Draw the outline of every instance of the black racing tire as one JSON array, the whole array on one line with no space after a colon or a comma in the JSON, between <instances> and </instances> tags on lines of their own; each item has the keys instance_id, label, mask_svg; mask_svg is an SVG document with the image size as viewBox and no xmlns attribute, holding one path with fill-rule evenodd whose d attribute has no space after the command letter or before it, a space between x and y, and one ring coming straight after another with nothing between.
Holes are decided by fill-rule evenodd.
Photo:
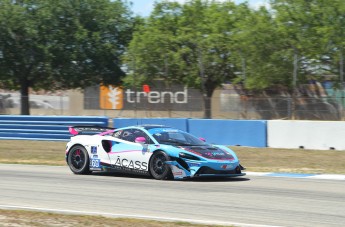
<instances>
[{"instance_id":1,"label":"black racing tire","mask_svg":"<svg viewBox=\"0 0 345 227\"><path fill-rule=\"evenodd\" d=\"M67 162L71 170L74 174L88 174L91 172L89 166L89 162L90 162L88 153L84 147L80 145L76 145L71 148L68 154L68 157Z\"/></svg>"},{"instance_id":2,"label":"black racing tire","mask_svg":"<svg viewBox=\"0 0 345 227\"><path fill-rule=\"evenodd\" d=\"M149 171L152 177L158 180L168 180L173 178L173 176L171 170L171 169L168 164L165 164L165 161L169 161L171 159L170 158L165 152L161 151L156 151L152 156L150 160L149 167Z\"/></svg>"}]
</instances>

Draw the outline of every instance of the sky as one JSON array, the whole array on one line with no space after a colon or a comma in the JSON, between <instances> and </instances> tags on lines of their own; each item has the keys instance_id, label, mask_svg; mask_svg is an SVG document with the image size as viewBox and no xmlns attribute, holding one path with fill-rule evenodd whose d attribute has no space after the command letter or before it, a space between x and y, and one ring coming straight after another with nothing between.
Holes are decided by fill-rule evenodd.
<instances>
[{"instance_id":1,"label":"sky","mask_svg":"<svg viewBox=\"0 0 345 227\"><path fill-rule=\"evenodd\" d=\"M150 13L152 11L155 0L131 0L132 4L133 2L133 7L132 9L134 13L139 15L142 16L148 16ZM242 3L247 1L251 7L256 8L260 7L258 6L266 5L268 4L268 0L233 0L236 4ZM184 0L174 0L182 3L186 1Z\"/></svg>"}]
</instances>

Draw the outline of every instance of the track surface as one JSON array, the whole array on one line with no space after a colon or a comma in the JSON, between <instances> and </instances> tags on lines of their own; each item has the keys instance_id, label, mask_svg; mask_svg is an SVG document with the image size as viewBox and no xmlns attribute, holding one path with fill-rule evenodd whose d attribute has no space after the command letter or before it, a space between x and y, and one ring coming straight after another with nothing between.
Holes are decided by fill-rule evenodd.
<instances>
[{"instance_id":1,"label":"track surface","mask_svg":"<svg viewBox=\"0 0 345 227\"><path fill-rule=\"evenodd\" d=\"M241 226L255 226L259 225L274 226L345 226L345 181L260 177L251 176L244 178L209 180L170 181L159 181L143 177L130 177L122 175L113 175L97 174L85 176L73 175L67 167L16 165L10 165L2 164L0 168L0 208L17 207L44 208L43 209L79 211L102 214L111 216L124 215L143 217L160 217L158 218L204 221L204 223L227 224L242 223Z\"/></svg>"}]
</instances>

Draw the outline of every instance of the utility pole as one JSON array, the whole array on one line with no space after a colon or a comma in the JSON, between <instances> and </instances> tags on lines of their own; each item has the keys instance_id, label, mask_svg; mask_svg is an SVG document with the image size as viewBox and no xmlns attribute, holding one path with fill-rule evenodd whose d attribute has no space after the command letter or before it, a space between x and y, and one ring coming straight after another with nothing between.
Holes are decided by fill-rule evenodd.
<instances>
[{"instance_id":1,"label":"utility pole","mask_svg":"<svg viewBox=\"0 0 345 227\"><path fill-rule=\"evenodd\" d=\"M339 69L340 79L341 87L340 85L342 97L342 105L344 105L344 61L343 50L341 47L340 52L340 56ZM343 119L343 112L342 110L341 119Z\"/></svg>"},{"instance_id":2,"label":"utility pole","mask_svg":"<svg viewBox=\"0 0 345 227\"><path fill-rule=\"evenodd\" d=\"M198 56L200 75L202 83L203 96L204 102L204 118L207 119L211 118L211 98L207 96L206 82L205 77L205 73L203 61L203 57L202 52L200 48L198 48Z\"/></svg>"},{"instance_id":3,"label":"utility pole","mask_svg":"<svg viewBox=\"0 0 345 227\"><path fill-rule=\"evenodd\" d=\"M242 62L242 74L243 84L245 82L246 78L246 60L241 54Z\"/></svg>"},{"instance_id":4,"label":"utility pole","mask_svg":"<svg viewBox=\"0 0 345 227\"><path fill-rule=\"evenodd\" d=\"M343 88L344 76L344 58L343 53L341 48L340 55L340 61L339 65L340 77L340 81L342 85L342 89Z\"/></svg>"},{"instance_id":5,"label":"utility pole","mask_svg":"<svg viewBox=\"0 0 345 227\"><path fill-rule=\"evenodd\" d=\"M296 47L293 46L294 53L293 68L293 76L292 89L293 87L292 96L291 116L291 119L294 120L296 119L296 103L297 87L297 83L298 65L298 53Z\"/></svg>"}]
</instances>

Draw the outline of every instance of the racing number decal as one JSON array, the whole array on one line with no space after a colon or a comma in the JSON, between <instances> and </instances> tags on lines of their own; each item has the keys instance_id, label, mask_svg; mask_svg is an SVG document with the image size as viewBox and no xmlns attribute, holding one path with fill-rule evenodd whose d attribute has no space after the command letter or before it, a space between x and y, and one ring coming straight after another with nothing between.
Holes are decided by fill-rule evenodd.
<instances>
[{"instance_id":1,"label":"racing number decal","mask_svg":"<svg viewBox=\"0 0 345 227\"><path fill-rule=\"evenodd\" d=\"M100 168L100 159L91 159L90 162L90 167L93 168Z\"/></svg>"}]
</instances>

